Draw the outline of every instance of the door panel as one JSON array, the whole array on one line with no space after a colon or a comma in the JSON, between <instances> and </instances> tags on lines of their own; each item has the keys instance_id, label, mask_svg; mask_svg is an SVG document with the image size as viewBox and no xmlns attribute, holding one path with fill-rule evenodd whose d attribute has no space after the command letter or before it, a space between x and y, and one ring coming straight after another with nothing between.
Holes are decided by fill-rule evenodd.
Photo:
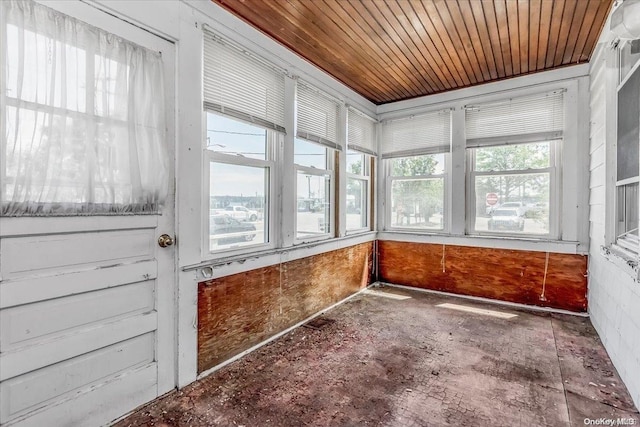
<instances>
[{"instance_id":1,"label":"door panel","mask_svg":"<svg viewBox=\"0 0 640 427\"><path fill-rule=\"evenodd\" d=\"M31 411L47 404L50 400L63 398L72 392L110 377L127 372L134 368L154 364L154 333L148 333L65 361L37 370L2 383L2 392L11 396L2 412L11 417L27 411ZM42 387L41 384L52 384L52 387Z\"/></svg>"},{"instance_id":2,"label":"door panel","mask_svg":"<svg viewBox=\"0 0 640 427\"><path fill-rule=\"evenodd\" d=\"M106 268L102 268L98 276L91 270L72 272L62 275L50 276L45 278L24 278L5 282L0 288L0 308L3 308L76 294L110 288L117 283L121 285L147 280L155 280L158 269L157 261L153 259L132 264L122 264Z\"/></svg>"},{"instance_id":3,"label":"door panel","mask_svg":"<svg viewBox=\"0 0 640 427\"><path fill-rule=\"evenodd\" d=\"M140 260L152 258L155 252L155 223L153 228L144 230L108 231L97 233L79 233L59 235L42 235L19 238L3 239L0 250L4 253L2 266L0 271L4 279L16 278L23 276L31 276L35 273L42 274L57 274L68 271L78 271L84 268L95 268L127 260Z\"/></svg>"},{"instance_id":4,"label":"door panel","mask_svg":"<svg viewBox=\"0 0 640 427\"><path fill-rule=\"evenodd\" d=\"M176 287L175 246L160 248L156 241L161 234L174 235L174 170L170 170L170 193L159 215L0 218L0 424L27 426L89 426L106 424L175 387L175 291ZM175 56L173 44L101 11L83 2L48 1L46 5L150 49L161 52L165 66L167 146L170 166L174 165L175 107Z\"/></svg>"},{"instance_id":5,"label":"door panel","mask_svg":"<svg viewBox=\"0 0 640 427\"><path fill-rule=\"evenodd\" d=\"M0 311L0 351L4 352L18 346L41 340L46 337L54 337L59 335L72 333L76 329L83 329L97 324L152 311L155 307L155 281L147 281L124 286L120 286L107 289L10 308Z\"/></svg>"}]
</instances>

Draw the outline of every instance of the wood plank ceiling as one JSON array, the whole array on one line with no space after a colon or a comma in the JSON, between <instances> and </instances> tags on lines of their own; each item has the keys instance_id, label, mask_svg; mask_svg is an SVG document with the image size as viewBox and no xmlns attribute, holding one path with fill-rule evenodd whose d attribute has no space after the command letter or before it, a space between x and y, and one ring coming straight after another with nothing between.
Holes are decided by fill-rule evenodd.
<instances>
[{"instance_id":1,"label":"wood plank ceiling","mask_svg":"<svg viewBox=\"0 0 640 427\"><path fill-rule=\"evenodd\" d=\"M613 0L212 0L325 71L376 104L387 103L585 62L590 59Z\"/></svg>"}]
</instances>

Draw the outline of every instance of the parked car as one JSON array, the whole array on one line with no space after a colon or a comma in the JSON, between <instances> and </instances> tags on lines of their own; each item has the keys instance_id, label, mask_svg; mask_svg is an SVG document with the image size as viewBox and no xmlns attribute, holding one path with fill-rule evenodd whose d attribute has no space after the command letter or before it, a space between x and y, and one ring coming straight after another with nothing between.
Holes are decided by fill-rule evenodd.
<instances>
[{"instance_id":1,"label":"parked car","mask_svg":"<svg viewBox=\"0 0 640 427\"><path fill-rule=\"evenodd\" d=\"M525 219L523 217L516 208L505 208L501 207L494 210L491 217L488 222L488 230L512 230L523 231Z\"/></svg>"},{"instance_id":2,"label":"parked car","mask_svg":"<svg viewBox=\"0 0 640 427\"><path fill-rule=\"evenodd\" d=\"M214 215L210 217L210 234L213 236L221 236L215 240L217 240L218 244L224 244L248 241L252 241L256 235L256 228L254 224L239 221L227 215Z\"/></svg>"},{"instance_id":3,"label":"parked car","mask_svg":"<svg viewBox=\"0 0 640 427\"><path fill-rule=\"evenodd\" d=\"M512 208L517 210L519 215L523 215L525 214L527 209L523 202L507 202L499 206L499 208Z\"/></svg>"},{"instance_id":4,"label":"parked car","mask_svg":"<svg viewBox=\"0 0 640 427\"><path fill-rule=\"evenodd\" d=\"M238 220L245 221L256 221L258 218L258 212L254 210L251 210L245 207L241 206L229 206L224 209L224 213Z\"/></svg>"}]
</instances>

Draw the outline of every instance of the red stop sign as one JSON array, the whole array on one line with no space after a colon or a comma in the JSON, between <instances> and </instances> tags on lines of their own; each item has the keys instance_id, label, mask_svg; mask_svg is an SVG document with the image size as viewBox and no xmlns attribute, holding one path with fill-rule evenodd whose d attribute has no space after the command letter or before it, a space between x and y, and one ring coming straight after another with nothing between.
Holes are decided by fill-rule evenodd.
<instances>
[{"instance_id":1,"label":"red stop sign","mask_svg":"<svg viewBox=\"0 0 640 427\"><path fill-rule=\"evenodd\" d=\"M498 195L495 193L487 193L486 198L486 203L491 206L493 206L497 204L498 200Z\"/></svg>"}]
</instances>

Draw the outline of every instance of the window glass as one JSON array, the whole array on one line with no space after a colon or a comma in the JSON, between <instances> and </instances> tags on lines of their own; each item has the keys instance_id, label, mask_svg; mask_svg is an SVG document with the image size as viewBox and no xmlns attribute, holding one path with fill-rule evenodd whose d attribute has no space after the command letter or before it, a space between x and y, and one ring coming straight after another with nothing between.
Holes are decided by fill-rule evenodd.
<instances>
[{"instance_id":1,"label":"window glass","mask_svg":"<svg viewBox=\"0 0 640 427\"><path fill-rule=\"evenodd\" d=\"M472 183L475 194L475 205L472 212L475 216L475 232L491 232L511 234L546 235L550 234L550 210L552 185L551 180L552 152L555 142L546 141L525 144L507 145L472 149L474 162L473 164Z\"/></svg>"},{"instance_id":2,"label":"window glass","mask_svg":"<svg viewBox=\"0 0 640 427\"><path fill-rule=\"evenodd\" d=\"M267 131L262 128L254 126L216 114L207 113L207 122L206 145L209 150L220 153L264 160L267 158Z\"/></svg>"},{"instance_id":3,"label":"window glass","mask_svg":"<svg viewBox=\"0 0 640 427\"><path fill-rule=\"evenodd\" d=\"M327 169L328 149L320 145L302 139L296 138L294 148L294 163L301 166L311 167L319 169Z\"/></svg>"},{"instance_id":4,"label":"window glass","mask_svg":"<svg viewBox=\"0 0 640 427\"><path fill-rule=\"evenodd\" d=\"M210 252L238 247L257 245L268 242L268 219L266 214L268 210L267 203L269 168L212 162L210 166L210 181L209 244Z\"/></svg>"},{"instance_id":5,"label":"window glass","mask_svg":"<svg viewBox=\"0 0 640 427\"><path fill-rule=\"evenodd\" d=\"M365 164L366 156L358 152L352 151L347 151L346 158L346 170L348 174L361 175L368 175L367 170L367 165Z\"/></svg>"},{"instance_id":6,"label":"window glass","mask_svg":"<svg viewBox=\"0 0 640 427\"><path fill-rule=\"evenodd\" d=\"M443 217L444 209L444 177L439 178L409 179L393 179L391 189L391 214L390 223L392 227L420 229L442 230L444 225Z\"/></svg>"},{"instance_id":7,"label":"window glass","mask_svg":"<svg viewBox=\"0 0 640 427\"><path fill-rule=\"evenodd\" d=\"M346 226L347 230L356 230L366 228L368 227L368 207L369 181L365 179L361 179L349 177L347 180L347 193L346 216Z\"/></svg>"},{"instance_id":8,"label":"window glass","mask_svg":"<svg viewBox=\"0 0 640 427\"><path fill-rule=\"evenodd\" d=\"M296 235L298 239L308 237L323 235L331 232L331 178L329 174L316 175L307 173L298 169L297 178L297 196Z\"/></svg>"},{"instance_id":9,"label":"window glass","mask_svg":"<svg viewBox=\"0 0 640 427\"><path fill-rule=\"evenodd\" d=\"M619 52L619 72L620 82L625 82L618 90L617 126L616 157L616 240L615 244L616 250L633 259L637 260L640 249L638 243L638 177L639 173L638 158L639 143L638 139L640 124L639 114L640 106L640 68L636 67L640 60L640 40L623 42Z\"/></svg>"},{"instance_id":10,"label":"window glass","mask_svg":"<svg viewBox=\"0 0 640 427\"><path fill-rule=\"evenodd\" d=\"M0 141L0 216L37 216L157 213L167 196L171 172L166 147L166 117L162 100L164 91L163 76L164 64L161 55L36 3L26 9L20 2L2 2L2 15L7 17L1 38L8 41L1 70L3 83L2 106L3 137ZM134 81L146 84L133 85Z\"/></svg>"},{"instance_id":11,"label":"window glass","mask_svg":"<svg viewBox=\"0 0 640 427\"><path fill-rule=\"evenodd\" d=\"M549 234L550 173L540 173L538 174L512 174L484 176L475 177L476 212L475 231L485 231L544 235Z\"/></svg>"},{"instance_id":12,"label":"window glass","mask_svg":"<svg viewBox=\"0 0 640 427\"><path fill-rule=\"evenodd\" d=\"M207 112L207 137L206 142L210 159L209 174L209 210L208 214L209 234L209 250L213 252L253 246L269 243L269 190L272 165L269 147L270 131L230 118Z\"/></svg>"},{"instance_id":13,"label":"window glass","mask_svg":"<svg viewBox=\"0 0 640 427\"><path fill-rule=\"evenodd\" d=\"M414 176L437 175L443 174L445 170L444 153L440 154L417 156L391 159L391 176Z\"/></svg>"},{"instance_id":14,"label":"window glass","mask_svg":"<svg viewBox=\"0 0 640 427\"><path fill-rule=\"evenodd\" d=\"M475 149L475 171L507 171L546 168L550 166L550 142L540 142L542 143L510 145L491 147L484 147Z\"/></svg>"},{"instance_id":15,"label":"window glass","mask_svg":"<svg viewBox=\"0 0 640 427\"><path fill-rule=\"evenodd\" d=\"M631 234L638 235L638 193L639 183L631 183L633 184L622 185L617 187L617 214L618 218L617 231L618 237L627 233Z\"/></svg>"}]
</instances>

